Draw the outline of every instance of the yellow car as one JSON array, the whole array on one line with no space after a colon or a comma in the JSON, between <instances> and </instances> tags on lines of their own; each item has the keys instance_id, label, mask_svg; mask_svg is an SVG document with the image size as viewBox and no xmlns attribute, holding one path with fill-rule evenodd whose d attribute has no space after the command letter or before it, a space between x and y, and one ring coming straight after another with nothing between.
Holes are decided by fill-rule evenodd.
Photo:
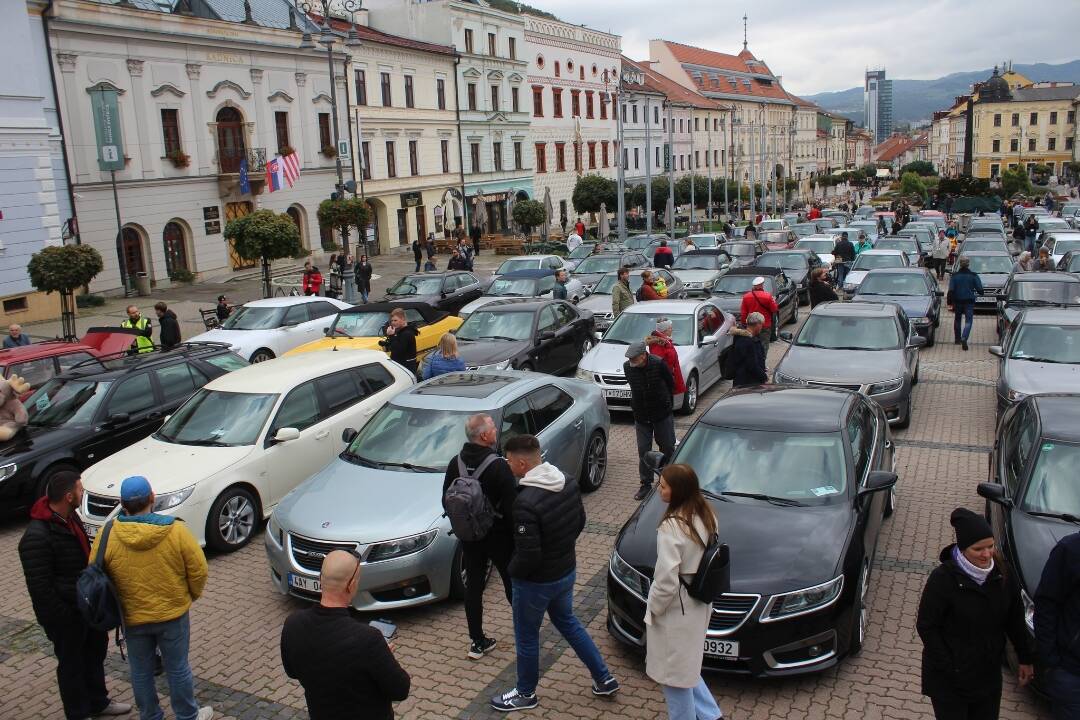
<instances>
[{"instance_id":1,"label":"yellow car","mask_svg":"<svg viewBox=\"0 0 1080 720\"><path fill-rule=\"evenodd\" d=\"M385 350L379 343L385 338L385 328L388 324L390 311L395 308L404 309L408 323L418 330L417 343L417 357L420 361L427 353L436 348L441 337L446 333L458 328L463 321L460 317L452 316L425 303L401 301L390 303L369 303L341 311L325 331L327 337L298 346L284 355L291 355L320 350L366 349Z\"/></svg>"}]
</instances>

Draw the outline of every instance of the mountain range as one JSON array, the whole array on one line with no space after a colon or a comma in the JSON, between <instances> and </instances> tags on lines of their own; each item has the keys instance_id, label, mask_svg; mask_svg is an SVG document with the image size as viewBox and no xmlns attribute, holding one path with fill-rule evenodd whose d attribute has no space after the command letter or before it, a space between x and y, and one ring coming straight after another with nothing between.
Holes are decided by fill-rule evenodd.
<instances>
[{"instance_id":1,"label":"mountain range","mask_svg":"<svg viewBox=\"0 0 1080 720\"><path fill-rule=\"evenodd\" d=\"M935 111L949 109L954 103L956 96L968 94L974 83L983 81L991 77L992 69L955 73L931 80L893 79L894 124L909 123L914 125L928 123ZM863 88L859 86L842 91L828 92L805 96L809 100L828 110L836 112L861 123L863 114ZM1063 81L1080 83L1080 59L1062 64L1013 64L1012 69L1033 81Z\"/></svg>"}]
</instances>

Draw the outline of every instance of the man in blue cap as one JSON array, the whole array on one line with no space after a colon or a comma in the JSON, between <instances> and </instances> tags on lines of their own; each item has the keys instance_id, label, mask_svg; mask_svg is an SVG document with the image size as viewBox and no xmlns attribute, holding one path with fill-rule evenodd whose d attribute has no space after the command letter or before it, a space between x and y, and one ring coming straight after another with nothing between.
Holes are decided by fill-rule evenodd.
<instances>
[{"instance_id":1,"label":"man in blue cap","mask_svg":"<svg viewBox=\"0 0 1080 720\"><path fill-rule=\"evenodd\" d=\"M105 550L104 565L116 588L124 613L132 687L142 720L160 720L162 713L154 683L155 651L160 650L169 687L170 701L177 720L211 720L214 711L209 707L199 708L194 695L193 676L188 660L190 629L188 612L192 602L200 597L207 579L208 569L204 554L190 531L173 517L154 513L155 496L148 480L140 475L124 479L121 486L122 513L114 521ZM99 555L104 529L96 537L91 554L91 563Z\"/></svg>"}]
</instances>

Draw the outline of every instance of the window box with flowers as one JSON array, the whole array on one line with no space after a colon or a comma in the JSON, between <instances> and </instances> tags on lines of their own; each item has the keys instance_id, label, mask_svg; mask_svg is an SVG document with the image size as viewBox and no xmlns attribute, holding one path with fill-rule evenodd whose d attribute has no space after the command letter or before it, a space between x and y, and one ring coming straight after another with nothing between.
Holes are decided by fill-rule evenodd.
<instances>
[{"instance_id":1,"label":"window box with flowers","mask_svg":"<svg viewBox=\"0 0 1080 720\"><path fill-rule=\"evenodd\" d=\"M178 148L167 153L166 158L177 168L187 168L190 164L191 157Z\"/></svg>"},{"instance_id":2,"label":"window box with flowers","mask_svg":"<svg viewBox=\"0 0 1080 720\"><path fill-rule=\"evenodd\" d=\"M290 155L295 154L295 150L292 146L288 145L284 145L278 148L278 154L283 157L287 157Z\"/></svg>"},{"instance_id":3,"label":"window box with flowers","mask_svg":"<svg viewBox=\"0 0 1080 720\"><path fill-rule=\"evenodd\" d=\"M332 145L326 145L322 147L321 152L327 159L332 159L338 156L337 149Z\"/></svg>"}]
</instances>

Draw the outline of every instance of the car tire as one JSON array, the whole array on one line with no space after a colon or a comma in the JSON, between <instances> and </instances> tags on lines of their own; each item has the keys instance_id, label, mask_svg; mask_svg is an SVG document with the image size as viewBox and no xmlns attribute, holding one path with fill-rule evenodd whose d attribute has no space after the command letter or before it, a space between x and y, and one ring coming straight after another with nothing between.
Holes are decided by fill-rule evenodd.
<instances>
[{"instance_id":1,"label":"car tire","mask_svg":"<svg viewBox=\"0 0 1080 720\"><path fill-rule=\"evenodd\" d=\"M62 472L73 472L79 475L80 471L75 464L61 462L50 466L43 474L39 483L36 498L39 498L47 494L48 487L53 478Z\"/></svg>"},{"instance_id":2,"label":"car tire","mask_svg":"<svg viewBox=\"0 0 1080 720\"><path fill-rule=\"evenodd\" d=\"M277 356L272 351L266 348L260 348L251 355L249 362L253 364L273 359Z\"/></svg>"},{"instance_id":3,"label":"car tire","mask_svg":"<svg viewBox=\"0 0 1080 720\"><path fill-rule=\"evenodd\" d=\"M606 476L608 460L607 440L602 431L596 430L591 435L585 449L579 483L582 492L593 492L601 487Z\"/></svg>"},{"instance_id":4,"label":"car tire","mask_svg":"<svg viewBox=\"0 0 1080 720\"><path fill-rule=\"evenodd\" d=\"M883 515L887 518L892 516L896 508L896 491L895 485L887 492Z\"/></svg>"},{"instance_id":5,"label":"car tire","mask_svg":"<svg viewBox=\"0 0 1080 720\"><path fill-rule=\"evenodd\" d=\"M869 624L869 611L866 605L866 597L868 591L870 572L868 559L863 565L855 590L855 600L852 610L852 626L850 632L851 636L849 641L848 656L857 656L862 650L866 635L866 630Z\"/></svg>"},{"instance_id":6,"label":"car tire","mask_svg":"<svg viewBox=\"0 0 1080 720\"><path fill-rule=\"evenodd\" d=\"M681 410L683 414L690 415L695 411L698 404L700 390L697 372L692 370L686 382L686 389L683 395L683 404Z\"/></svg>"},{"instance_id":7,"label":"car tire","mask_svg":"<svg viewBox=\"0 0 1080 720\"><path fill-rule=\"evenodd\" d=\"M927 342L925 347L934 347L936 339L936 325L933 323L930 324L927 335Z\"/></svg>"},{"instance_id":8,"label":"car tire","mask_svg":"<svg viewBox=\"0 0 1080 720\"><path fill-rule=\"evenodd\" d=\"M258 503L253 493L241 486L233 486L221 493L211 506L206 525L206 544L213 549L222 552L233 552L245 546L252 538L261 522L261 514Z\"/></svg>"},{"instance_id":9,"label":"car tire","mask_svg":"<svg viewBox=\"0 0 1080 720\"><path fill-rule=\"evenodd\" d=\"M792 315L790 323L797 324L799 319L799 305L796 303L793 308Z\"/></svg>"},{"instance_id":10,"label":"car tire","mask_svg":"<svg viewBox=\"0 0 1080 720\"><path fill-rule=\"evenodd\" d=\"M909 427L911 419L912 405L910 397L905 406L905 409L901 420L894 426L899 429L905 429Z\"/></svg>"}]
</instances>

